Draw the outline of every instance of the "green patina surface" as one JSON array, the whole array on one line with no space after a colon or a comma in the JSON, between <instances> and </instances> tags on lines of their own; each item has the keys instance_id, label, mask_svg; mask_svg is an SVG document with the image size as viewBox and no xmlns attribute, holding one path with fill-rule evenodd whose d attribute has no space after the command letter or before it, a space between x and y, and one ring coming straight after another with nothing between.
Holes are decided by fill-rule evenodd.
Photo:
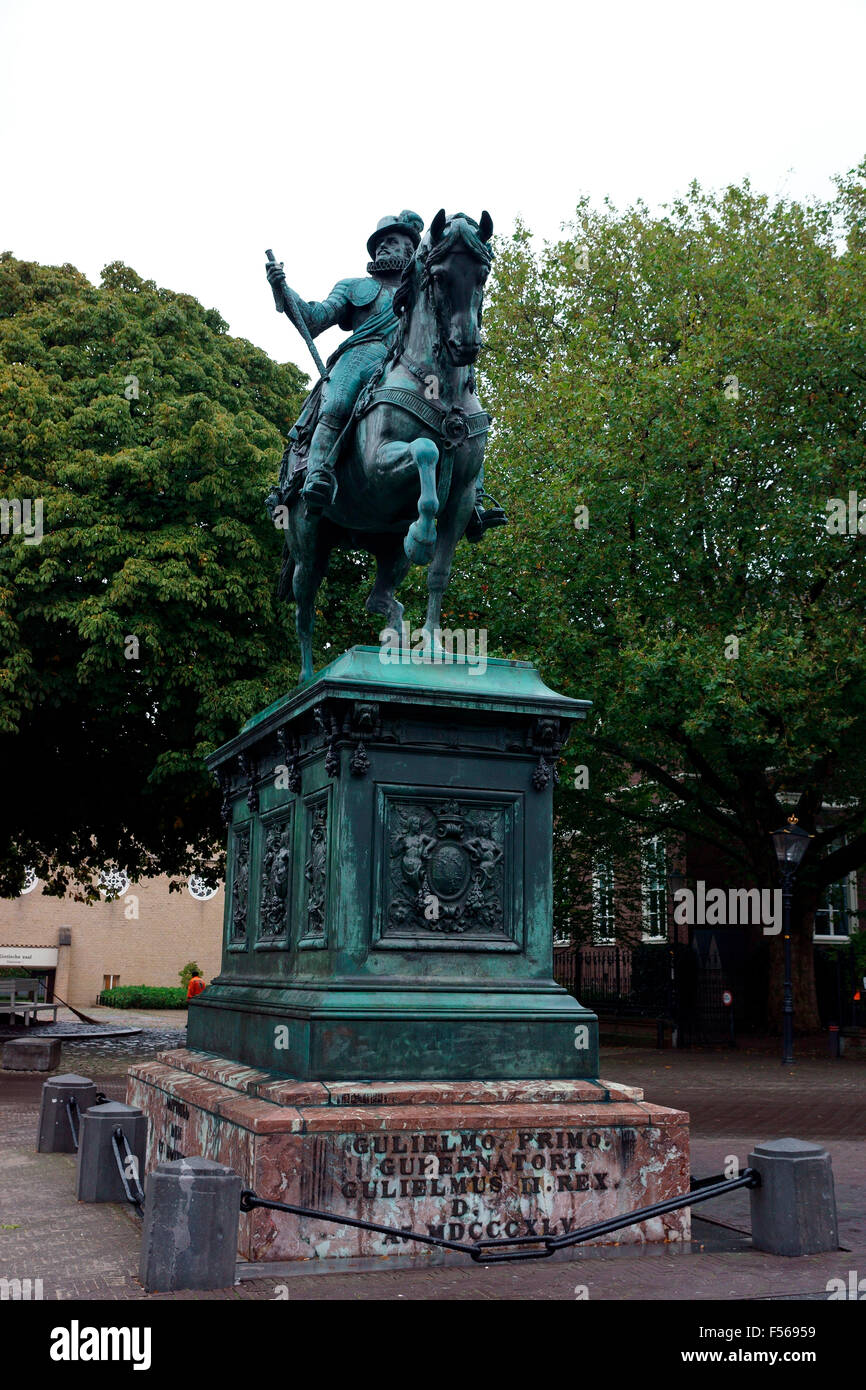
<instances>
[{"instance_id":1,"label":"green patina surface","mask_svg":"<svg viewBox=\"0 0 866 1390\"><path fill-rule=\"evenodd\" d=\"M440 661L390 663L382 660L380 646L356 646L319 671L313 681L286 695L251 718L242 728L242 735L276 719L289 717L318 702L330 686L371 699L383 686L391 699L406 701L422 695L436 704L450 703L458 707L494 709L538 714L562 712L566 717L583 718L591 703L559 695L544 684L537 669L529 662L487 657L485 669L462 656ZM208 762L213 767L225 749L220 749ZM224 747L234 749L234 741Z\"/></svg>"},{"instance_id":2,"label":"green patina surface","mask_svg":"<svg viewBox=\"0 0 866 1390\"><path fill-rule=\"evenodd\" d=\"M584 717L589 704L553 693L527 662L489 661L483 674L465 660L417 665L383 664L378 648L360 647L346 653L304 686L260 713L208 761L223 783L230 826L223 967L219 976L190 1010L188 1045L300 1078L361 1080L595 1077L597 1073L597 1023L552 977L552 767L572 720Z\"/></svg>"}]
</instances>

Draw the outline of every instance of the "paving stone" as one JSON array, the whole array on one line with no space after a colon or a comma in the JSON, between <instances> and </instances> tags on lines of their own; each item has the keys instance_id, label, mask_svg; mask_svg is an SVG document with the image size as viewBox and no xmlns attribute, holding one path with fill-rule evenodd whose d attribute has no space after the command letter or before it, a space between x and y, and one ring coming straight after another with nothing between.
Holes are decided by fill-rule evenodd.
<instances>
[{"instance_id":1,"label":"paving stone","mask_svg":"<svg viewBox=\"0 0 866 1390\"><path fill-rule=\"evenodd\" d=\"M721 1173L729 1156L744 1163L757 1142L790 1135L824 1144L832 1156L842 1252L783 1259L748 1249L673 1254L670 1246L642 1252L622 1246L581 1252L577 1259L485 1268L469 1264L358 1273L297 1274L250 1279L228 1291L146 1295L137 1280L142 1225L129 1210L113 1204L86 1205L75 1202L75 1155L35 1153L42 1076L22 1073L0 1073L0 1225L17 1229L0 1229L0 1277L43 1278L45 1299L111 1301L275 1300L285 1288L289 1301L575 1300L575 1286L585 1285L591 1300L765 1299L826 1298L829 1278L847 1279L849 1269L866 1270L866 1110L866 1056L850 1055L840 1060L805 1058L784 1069L774 1053L748 1050L663 1052L650 1048L604 1048L602 1074L625 1086L642 1088L648 1104L688 1111L692 1118L692 1171L697 1177ZM112 1100L125 1100L127 1065L152 1060L166 1042L101 1055L98 1069L88 1065L84 1046L73 1063L64 1044L64 1067L99 1077L99 1086ZM749 1227L749 1193L740 1191L694 1208L721 1236L733 1240Z\"/></svg>"}]
</instances>

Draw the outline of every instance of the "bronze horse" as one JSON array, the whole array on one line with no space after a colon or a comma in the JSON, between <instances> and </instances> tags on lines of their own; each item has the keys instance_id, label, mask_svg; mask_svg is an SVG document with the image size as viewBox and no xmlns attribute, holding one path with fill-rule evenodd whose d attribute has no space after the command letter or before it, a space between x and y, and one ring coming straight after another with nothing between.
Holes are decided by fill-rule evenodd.
<instances>
[{"instance_id":1,"label":"bronze horse","mask_svg":"<svg viewBox=\"0 0 866 1390\"><path fill-rule=\"evenodd\" d=\"M433 651L440 652L441 607L457 544L473 512L476 480L482 467L489 421L477 398L474 367L481 346L480 329L484 288L493 256L488 245L494 227L487 211L477 224L461 213L448 218L441 209L405 271L393 302L401 323L380 374L363 389L352 421L341 443L336 500L319 515L310 515L299 495L286 507L286 554L279 593L294 596L301 660L299 684L313 676L312 647L316 596L334 547L365 550L375 556L378 573L365 607L402 635L403 608L395 593L412 564L427 565L428 605L424 627Z\"/></svg>"}]
</instances>

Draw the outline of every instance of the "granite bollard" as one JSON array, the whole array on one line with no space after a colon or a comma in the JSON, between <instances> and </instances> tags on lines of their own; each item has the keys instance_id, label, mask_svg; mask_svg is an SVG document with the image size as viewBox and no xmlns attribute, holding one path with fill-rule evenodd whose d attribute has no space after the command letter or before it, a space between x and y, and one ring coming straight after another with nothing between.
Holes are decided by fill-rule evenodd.
<instances>
[{"instance_id":1,"label":"granite bollard","mask_svg":"<svg viewBox=\"0 0 866 1390\"><path fill-rule=\"evenodd\" d=\"M127 1174L128 1180L135 1178L140 1182L143 1174L147 1132L147 1120L140 1108L119 1102L108 1101L91 1107L82 1116L78 1156L77 1181L77 1199L84 1202L127 1202L112 1140L115 1130L119 1127L125 1136L135 1160L135 1170Z\"/></svg>"},{"instance_id":2,"label":"granite bollard","mask_svg":"<svg viewBox=\"0 0 866 1390\"><path fill-rule=\"evenodd\" d=\"M217 1289L231 1287L234 1282L240 1210L241 1178L228 1167L206 1158L195 1157L160 1163L148 1176L139 1278L146 1290L159 1292L188 1289Z\"/></svg>"},{"instance_id":3,"label":"granite bollard","mask_svg":"<svg viewBox=\"0 0 866 1390\"><path fill-rule=\"evenodd\" d=\"M75 1074L65 1074L51 1078L43 1084L37 1145L37 1152L60 1152L71 1153L76 1151L76 1142L70 1123L67 1107L73 1102L73 1114L76 1130L80 1129L81 1117L85 1111L96 1104L97 1088L94 1082Z\"/></svg>"},{"instance_id":4,"label":"granite bollard","mask_svg":"<svg viewBox=\"0 0 866 1390\"><path fill-rule=\"evenodd\" d=\"M760 1173L761 1185L750 1190L752 1235L755 1247L768 1253L787 1256L798 1256L838 1250L838 1235L835 1196L830 1155L819 1145L792 1138L785 1138L758 1144L748 1158L748 1164Z\"/></svg>"}]
</instances>

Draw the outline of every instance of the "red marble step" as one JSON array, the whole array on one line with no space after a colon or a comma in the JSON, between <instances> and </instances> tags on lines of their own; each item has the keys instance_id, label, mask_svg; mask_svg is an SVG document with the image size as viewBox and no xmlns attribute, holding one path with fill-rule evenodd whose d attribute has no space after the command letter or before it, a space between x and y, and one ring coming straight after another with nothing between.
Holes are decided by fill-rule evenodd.
<instances>
[{"instance_id":1,"label":"red marble step","mask_svg":"<svg viewBox=\"0 0 866 1390\"><path fill-rule=\"evenodd\" d=\"M376 1106L539 1104L568 1104L616 1101L639 1102L644 1098L642 1089L607 1081L521 1080L444 1082L330 1082L296 1081L225 1059L185 1049L173 1049L158 1053L159 1062L277 1105L316 1106Z\"/></svg>"},{"instance_id":2,"label":"red marble step","mask_svg":"<svg viewBox=\"0 0 866 1390\"><path fill-rule=\"evenodd\" d=\"M147 1172L162 1160L201 1154L228 1165L261 1197L465 1241L503 1236L556 1236L689 1190L688 1115L637 1099L564 1100L570 1083L444 1083L414 1090L411 1101L400 1084L363 1087L341 1082L336 1105L325 1087L269 1078L226 1061L176 1050L159 1061L139 1064L129 1072L128 1100L149 1115ZM240 1217L239 1255L250 1260L298 1260L398 1256L400 1260L427 1259L431 1248L407 1244L400 1236L370 1232L317 1218L259 1209ZM616 1243L686 1240L690 1231L687 1208L615 1232ZM604 1097L615 1089L599 1083L588 1094ZM502 1099L516 1094L558 1099ZM213 1079L224 1075L249 1091ZM269 1097L249 1092L260 1086L269 1091ZM362 1093L365 1104L344 1103ZM575 1083L576 1092L586 1094L585 1083Z\"/></svg>"}]
</instances>

